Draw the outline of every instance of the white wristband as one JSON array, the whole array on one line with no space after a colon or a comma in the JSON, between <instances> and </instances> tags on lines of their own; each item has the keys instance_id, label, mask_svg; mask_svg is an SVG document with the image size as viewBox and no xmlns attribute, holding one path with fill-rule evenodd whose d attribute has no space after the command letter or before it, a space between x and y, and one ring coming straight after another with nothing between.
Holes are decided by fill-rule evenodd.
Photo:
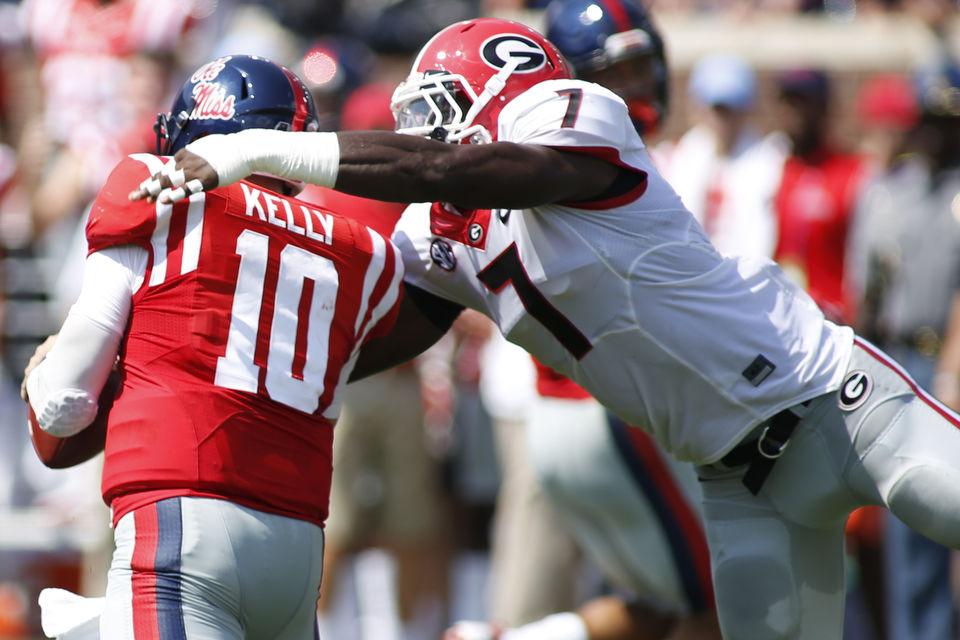
<instances>
[{"instance_id":1,"label":"white wristband","mask_svg":"<svg viewBox=\"0 0 960 640\"><path fill-rule=\"evenodd\" d=\"M339 142L335 132L286 132L264 129L250 129L233 134L205 136L188 145L187 149L203 158L218 174L218 187L231 184L257 172L332 188L335 184L339 169Z\"/></svg>"}]
</instances>

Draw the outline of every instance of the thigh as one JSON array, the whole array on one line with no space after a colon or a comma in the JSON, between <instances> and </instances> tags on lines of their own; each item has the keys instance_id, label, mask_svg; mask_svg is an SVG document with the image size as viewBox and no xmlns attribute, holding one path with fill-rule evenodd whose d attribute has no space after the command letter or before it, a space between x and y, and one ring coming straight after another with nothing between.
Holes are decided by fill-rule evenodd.
<instances>
[{"instance_id":1,"label":"thigh","mask_svg":"<svg viewBox=\"0 0 960 640\"><path fill-rule=\"evenodd\" d=\"M143 506L123 516L114 530L115 548L107 580L105 609L101 618L100 636L105 640L114 640L138 638L224 640L243 639L243 634L239 618L238 586L235 580L223 581L210 575L202 593L194 593L193 582L184 578L189 573L199 573L184 560L184 527L180 498L172 498ZM216 555L228 555L227 562L235 562L227 544ZM196 617L197 625L187 622L190 617ZM185 536L190 539L194 534L188 531Z\"/></svg>"},{"instance_id":2,"label":"thigh","mask_svg":"<svg viewBox=\"0 0 960 640\"><path fill-rule=\"evenodd\" d=\"M227 501L202 498L171 498L141 507L121 518L115 532L116 548L108 576L106 606L101 622L101 637L115 639L140 637L190 640L265 639L313 640L315 629L315 607L322 569L323 530L307 522L242 507Z\"/></svg>"},{"instance_id":3,"label":"thigh","mask_svg":"<svg viewBox=\"0 0 960 640\"><path fill-rule=\"evenodd\" d=\"M698 510L700 491L693 466L677 463L661 452L646 434L613 418L594 400L579 401L540 399L533 411L527 437L537 474L553 505L583 548L611 580L661 608L685 614L711 607L713 598L706 541Z\"/></svg>"},{"instance_id":4,"label":"thigh","mask_svg":"<svg viewBox=\"0 0 960 640\"><path fill-rule=\"evenodd\" d=\"M842 523L822 528L806 527L781 516L763 492L755 497L742 486L739 474L725 477L708 477L703 484L705 520L711 555L718 614L724 636L727 640L839 640L842 635L845 596L844 563L844 528Z\"/></svg>"},{"instance_id":5,"label":"thigh","mask_svg":"<svg viewBox=\"0 0 960 640\"><path fill-rule=\"evenodd\" d=\"M960 418L918 386L896 363L869 345L858 343L851 373L864 376L870 383L864 403L845 414L848 429L853 436L859 463L885 505L910 528L946 546L960 549Z\"/></svg>"}]
</instances>

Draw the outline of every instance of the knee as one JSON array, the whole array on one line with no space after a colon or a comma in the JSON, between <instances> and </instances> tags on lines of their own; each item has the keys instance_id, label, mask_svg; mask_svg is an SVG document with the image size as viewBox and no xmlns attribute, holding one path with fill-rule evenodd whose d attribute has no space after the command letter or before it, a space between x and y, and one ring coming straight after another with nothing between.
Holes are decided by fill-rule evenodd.
<instances>
[{"instance_id":1,"label":"knee","mask_svg":"<svg viewBox=\"0 0 960 640\"><path fill-rule=\"evenodd\" d=\"M800 603L790 567L781 560L770 557L744 556L718 560L714 568L715 596L724 638L731 640L770 640L796 637L800 624Z\"/></svg>"}]
</instances>

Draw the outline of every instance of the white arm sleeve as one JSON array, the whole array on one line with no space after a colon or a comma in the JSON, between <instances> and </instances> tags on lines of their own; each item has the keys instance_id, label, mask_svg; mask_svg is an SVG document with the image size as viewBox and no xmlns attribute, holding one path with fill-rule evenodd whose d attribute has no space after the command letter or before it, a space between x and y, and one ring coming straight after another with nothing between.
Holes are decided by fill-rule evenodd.
<instances>
[{"instance_id":1,"label":"white arm sleeve","mask_svg":"<svg viewBox=\"0 0 960 640\"><path fill-rule=\"evenodd\" d=\"M83 282L78 300L71 308L48 355L29 375L26 382L30 402L42 430L57 437L66 437L76 434L91 423L96 416L99 395L114 365L131 306L131 297L143 280L148 253L140 247L125 245L107 249L90 255L85 262Z\"/></svg>"},{"instance_id":2,"label":"white arm sleeve","mask_svg":"<svg viewBox=\"0 0 960 640\"><path fill-rule=\"evenodd\" d=\"M331 188L335 185L339 169L340 154L338 137L335 132L287 132L264 129L249 129L232 134L216 134L202 137L186 146L188 150L204 159L218 174L218 186L224 186L245 178L255 172L263 173Z\"/></svg>"}]
</instances>

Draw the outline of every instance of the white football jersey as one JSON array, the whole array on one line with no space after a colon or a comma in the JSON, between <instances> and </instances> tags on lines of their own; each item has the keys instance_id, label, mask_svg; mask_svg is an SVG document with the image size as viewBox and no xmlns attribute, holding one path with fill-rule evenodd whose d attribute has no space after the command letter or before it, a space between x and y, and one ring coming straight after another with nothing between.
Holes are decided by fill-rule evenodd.
<instances>
[{"instance_id":1,"label":"white football jersey","mask_svg":"<svg viewBox=\"0 0 960 640\"><path fill-rule=\"evenodd\" d=\"M703 465L717 460L761 421L790 406L838 388L852 349L853 331L827 322L813 301L768 259L722 258L673 190L656 171L618 96L597 85L574 80L552 80L535 86L509 103L499 115L498 140L581 150L646 175L644 183L624 194L602 202L545 205L528 209L459 211L442 203L410 205L393 234L406 262L406 280L415 286L489 315L509 340L521 346L545 364L576 381L626 422L646 429L675 457Z\"/></svg>"}]
</instances>

